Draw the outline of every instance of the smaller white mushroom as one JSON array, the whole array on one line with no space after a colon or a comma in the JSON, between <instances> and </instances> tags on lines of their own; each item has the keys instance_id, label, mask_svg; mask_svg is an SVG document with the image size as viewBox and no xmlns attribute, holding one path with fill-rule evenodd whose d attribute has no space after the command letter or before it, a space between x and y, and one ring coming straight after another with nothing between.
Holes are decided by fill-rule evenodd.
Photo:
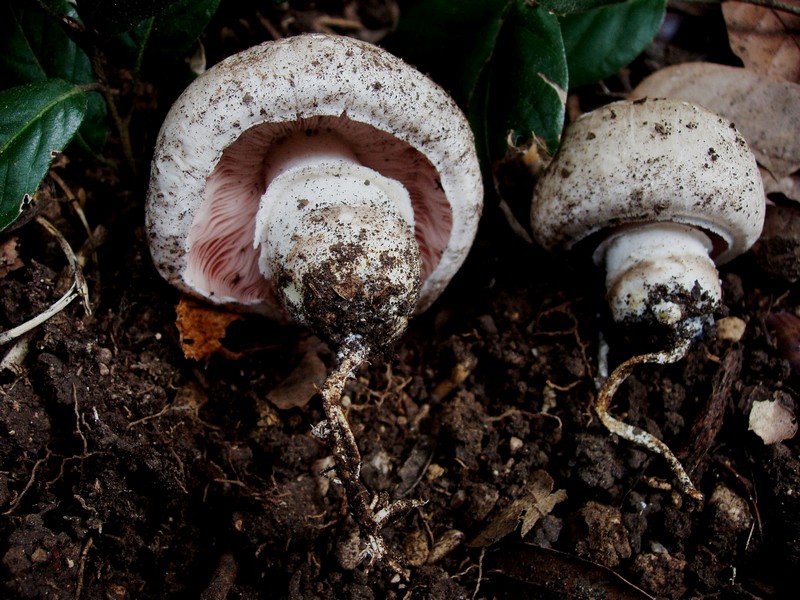
<instances>
[{"instance_id":1,"label":"smaller white mushroom","mask_svg":"<svg viewBox=\"0 0 800 600\"><path fill-rule=\"evenodd\" d=\"M531 216L534 237L545 249L568 249L579 244L588 245L596 264L605 266L607 297L614 321L660 338L666 332L667 349L631 357L615 369L599 390L594 407L602 423L614 434L664 456L676 475L680 486L691 498L703 499L678 460L665 444L647 432L613 418L608 412L612 397L637 364L652 362L663 364L680 360L720 303L722 294L716 264L725 263L748 249L757 240L763 226L765 210L763 187L755 158L736 128L723 118L695 105L669 98L615 102L580 117L565 130L558 152L538 182L534 194Z\"/></svg>"},{"instance_id":2,"label":"smaller white mushroom","mask_svg":"<svg viewBox=\"0 0 800 600\"><path fill-rule=\"evenodd\" d=\"M618 322L648 323L665 326L681 337L693 337L721 301L721 287L715 264L723 264L745 251L757 240L763 226L765 205L763 189L755 158L734 126L723 118L689 103L666 99L645 99L612 103L578 118L565 132L558 152L537 184L532 207L532 225L535 238L546 249L569 248L588 238L595 240L594 262L605 267L607 294L613 318Z\"/></svg>"}]
</instances>

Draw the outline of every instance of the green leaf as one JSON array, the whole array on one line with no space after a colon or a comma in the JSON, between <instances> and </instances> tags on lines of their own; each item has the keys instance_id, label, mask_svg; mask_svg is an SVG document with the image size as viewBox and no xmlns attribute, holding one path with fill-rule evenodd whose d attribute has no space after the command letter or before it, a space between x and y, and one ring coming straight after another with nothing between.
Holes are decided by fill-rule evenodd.
<instances>
[{"instance_id":1,"label":"green leaf","mask_svg":"<svg viewBox=\"0 0 800 600\"><path fill-rule=\"evenodd\" d=\"M536 4L549 11L557 15L563 15L586 11L597 8L602 6L624 2L624 0L539 0Z\"/></svg>"},{"instance_id":2,"label":"green leaf","mask_svg":"<svg viewBox=\"0 0 800 600\"><path fill-rule=\"evenodd\" d=\"M658 31L665 16L666 0L630 0L621 4L616 4L560 18L562 33L568 61L571 88L599 81L617 72L636 58L652 40Z\"/></svg>"},{"instance_id":3,"label":"green leaf","mask_svg":"<svg viewBox=\"0 0 800 600\"><path fill-rule=\"evenodd\" d=\"M140 47L146 48L148 54L147 58L153 60L162 57L175 57L183 55L194 43L205 29L218 8L221 0L177 0L156 17L140 23L131 35L135 38L141 40Z\"/></svg>"},{"instance_id":4,"label":"green leaf","mask_svg":"<svg viewBox=\"0 0 800 600\"><path fill-rule=\"evenodd\" d=\"M87 108L87 94L65 80L49 80L11 88L0 92L0 230L4 229L18 217L26 201L32 197L46 174L56 153L61 152L72 139L85 116Z\"/></svg>"},{"instance_id":5,"label":"green leaf","mask_svg":"<svg viewBox=\"0 0 800 600\"><path fill-rule=\"evenodd\" d=\"M130 31L116 37L122 48L128 55L137 73L148 72L151 77L162 77L168 72L171 81L186 79L182 89L197 75L192 73L182 60L205 29L220 5L221 0L177 0L157 16L143 21Z\"/></svg>"},{"instance_id":6,"label":"green leaf","mask_svg":"<svg viewBox=\"0 0 800 600\"><path fill-rule=\"evenodd\" d=\"M0 69L3 73L3 87L44 80L50 77L60 77L76 83L89 83L94 79L87 57L66 35L58 23L48 15L34 2L24 4L3 0L0 4L0 37L3 41L3 50L0 54Z\"/></svg>"},{"instance_id":7,"label":"green leaf","mask_svg":"<svg viewBox=\"0 0 800 600\"><path fill-rule=\"evenodd\" d=\"M34 2L23 3L0 0L0 36L3 46L0 55L0 71L4 88L29 83L44 81L48 79L62 79L78 85L87 85L95 83L96 79L88 57L66 34L60 25ZM88 113L80 132L81 139L92 151L99 152L105 142L108 130L106 104L98 92L89 95ZM65 0L50 0L48 4L52 10L59 14L75 17L76 13L73 6Z\"/></svg>"},{"instance_id":8,"label":"green leaf","mask_svg":"<svg viewBox=\"0 0 800 600\"><path fill-rule=\"evenodd\" d=\"M566 59L558 19L547 10L520 0L423 0L412 5L403 13L395 33L386 40L387 48L428 73L449 92L468 113L483 157L492 161L501 159L508 149L508 134L514 143L523 143L535 135L544 139L551 148L556 144L563 124L564 112L563 90L567 87Z\"/></svg>"},{"instance_id":9,"label":"green leaf","mask_svg":"<svg viewBox=\"0 0 800 600\"><path fill-rule=\"evenodd\" d=\"M550 149L556 149L564 121L566 93L568 82L567 63L558 20L553 14L541 7L532 7L522 0L516 0L512 5L499 36L489 68L486 125L489 136L488 140L489 154L492 160L503 159L510 143L515 146L525 144L535 136L544 140Z\"/></svg>"},{"instance_id":10,"label":"green leaf","mask_svg":"<svg viewBox=\"0 0 800 600\"><path fill-rule=\"evenodd\" d=\"M80 16L88 26L104 34L113 35L128 31L144 20L155 16L177 0L80 0L78 7Z\"/></svg>"},{"instance_id":11,"label":"green leaf","mask_svg":"<svg viewBox=\"0 0 800 600\"><path fill-rule=\"evenodd\" d=\"M461 106L466 107L469 103L482 71L491 57L502 24L503 16L512 0L421 0L405 8L395 31L381 43L389 50L429 74L452 95Z\"/></svg>"}]
</instances>

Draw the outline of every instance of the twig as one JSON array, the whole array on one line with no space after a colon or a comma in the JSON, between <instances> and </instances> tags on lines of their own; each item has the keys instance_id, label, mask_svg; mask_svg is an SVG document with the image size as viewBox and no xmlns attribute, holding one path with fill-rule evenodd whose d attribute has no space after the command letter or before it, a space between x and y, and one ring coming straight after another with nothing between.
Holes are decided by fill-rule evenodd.
<instances>
[{"instance_id":1,"label":"twig","mask_svg":"<svg viewBox=\"0 0 800 600\"><path fill-rule=\"evenodd\" d=\"M0 345L3 345L11 341L32 330L60 312L73 300L79 295L76 289L76 285L74 282L67 292L57 301L46 310L35 317L24 323L5 332L0 333Z\"/></svg>"},{"instance_id":2,"label":"twig","mask_svg":"<svg viewBox=\"0 0 800 600\"><path fill-rule=\"evenodd\" d=\"M83 301L84 309L87 315L92 315L92 310L89 302L88 287L78 260L70 245L57 228L41 216L37 216L36 220L41 225L52 235L56 238L67 258L73 277L73 283L63 296L43 312L26 322L5 332L0 333L0 346L8 343L37 327L66 308L76 297L80 296Z\"/></svg>"},{"instance_id":3,"label":"twig","mask_svg":"<svg viewBox=\"0 0 800 600\"><path fill-rule=\"evenodd\" d=\"M23 372L22 364L27 356L30 346L30 338L22 336L17 341L6 354L0 362L0 373L8 369L15 375L21 375Z\"/></svg>"},{"instance_id":4,"label":"twig","mask_svg":"<svg viewBox=\"0 0 800 600\"><path fill-rule=\"evenodd\" d=\"M689 438L691 442L689 450L681 454L684 463L690 470L694 470L712 446L722 426L726 406L730 400L733 386L738 381L742 366L742 349L737 345L733 345L727 350L713 379L711 392L690 430Z\"/></svg>"},{"instance_id":5,"label":"twig","mask_svg":"<svg viewBox=\"0 0 800 600\"><path fill-rule=\"evenodd\" d=\"M217 568L208 587L200 595L200 600L225 600L235 582L238 571L238 565L235 558L231 552L224 552L220 557Z\"/></svg>"},{"instance_id":6,"label":"twig","mask_svg":"<svg viewBox=\"0 0 800 600\"><path fill-rule=\"evenodd\" d=\"M85 266L88 254L91 254L94 265L99 271L99 259L96 251L98 247L104 243L106 230L101 224L93 232L85 215L83 208L79 199L59 174L51 169L49 175L61 189L81 222L87 237L87 241L84 245L76 254L77 261L82 267ZM99 279L99 272L97 276Z\"/></svg>"},{"instance_id":7,"label":"twig","mask_svg":"<svg viewBox=\"0 0 800 600\"><path fill-rule=\"evenodd\" d=\"M86 314L91 315L92 311L89 299L88 286L84 277L81 265L70 245L61 233L55 226L42 216L37 216L36 221L57 240L68 261L77 291L81 297Z\"/></svg>"},{"instance_id":8,"label":"twig","mask_svg":"<svg viewBox=\"0 0 800 600\"><path fill-rule=\"evenodd\" d=\"M120 113L112 89L109 85L102 57L99 51L95 47L90 54L91 58L92 67L100 85L100 91L103 96L109 112L109 115L118 133L124 158L130 172L135 176L137 172L137 165L132 146L129 127L129 118L123 118Z\"/></svg>"}]
</instances>

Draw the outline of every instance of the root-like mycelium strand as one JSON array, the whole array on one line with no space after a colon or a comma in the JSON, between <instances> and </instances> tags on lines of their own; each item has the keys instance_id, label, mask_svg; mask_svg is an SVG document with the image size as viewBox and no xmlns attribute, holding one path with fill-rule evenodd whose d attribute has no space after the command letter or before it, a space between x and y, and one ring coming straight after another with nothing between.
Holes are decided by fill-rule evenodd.
<instances>
[{"instance_id":1,"label":"root-like mycelium strand","mask_svg":"<svg viewBox=\"0 0 800 600\"><path fill-rule=\"evenodd\" d=\"M608 410L615 393L631 373L636 365L645 363L668 364L681 360L686 354L691 344L691 340L687 340L669 350L638 355L627 360L620 365L612 372L599 392L594 407L595 411L601 421L608 430L628 441L643 447L650 451L660 455L664 458L677 478L681 491L698 502L702 502L704 496L694 485L680 462L665 443L648 432L619 420L609 414Z\"/></svg>"},{"instance_id":2,"label":"root-like mycelium strand","mask_svg":"<svg viewBox=\"0 0 800 600\"><path fill-rule=\"evenodd\" d=\"M320 390L326 421L315 428L315 434L325 439L334 458L338 475L350 506L350 512L354 515L367 543L360 559L381 560L393 570L400 573L405 573L402 560L386 545L380 530L392 520L425 503L414 500L398 500L391 502L379 496L373 496L360 479L361 458L357 443L341 404L342 394L347 380L364 361L370 352L364 344L355 343L341 350L337 357L338 363Z\"/></svg>"}]
</instances>

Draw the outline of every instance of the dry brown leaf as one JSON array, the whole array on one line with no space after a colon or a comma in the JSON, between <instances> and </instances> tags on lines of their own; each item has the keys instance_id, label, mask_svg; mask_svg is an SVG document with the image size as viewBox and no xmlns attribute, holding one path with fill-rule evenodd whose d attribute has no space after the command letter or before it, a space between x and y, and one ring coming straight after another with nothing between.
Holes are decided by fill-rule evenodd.
<instances>
[{"instance_id":1,"label":"dry brown leaf","mask_svg":"<svg viewBox=\"0 0 800 600\"><path fill-rule=\"evenodd\" d=\"M655 72L640 83L631 94L631 98L652 97L668 97L699 104L733 122L747 141L761 166L770 171L776 180L784 179L800 168L800 85L758 74L746 69L710 63L695 62L676 65Z\"/></svg>"},{"instance_id":2,"label":"dry brown leaf","mask_svg":"<svg viewBox=\"0 0 800 600\"><path fill-rule=\"evenodd\" d=\"M800 83L800 16L772 8L741 2L728 1L722 3L722 10L727 27L729 40L732 51L741 58L746 68L761 74ZM800 0L782 0L788 5L800 8Z\"/></svg>"},{"instance_id":3,"label":"dry brown leaf","mask_svg":"<svg viewBox=\"0 0 800 600\"><path fill-rule=\"evenodd\" d=\"M492 544L515 530L520 524L520 534L523 538L543 516L548 515L559 502L565 500L567 496L565 490L558 490L553 492L554 481L547 472L540 470L531 474L532 480L528 487L528 493L524 496L520 497L498 513L495 517L468 545L472 547L484 547Z\"/></svg>"},{"instance_id":4,"label":"dry brown leaf","mask_svg":"<svg viewBox=\"0 0 800 600\"><path fill-rule=\"evenodd\" d=\"M763 401L754 401L749 417L749 429L758 435L767 446L792 438L797 432L798 424L794 414L777 400L767 400Z\"/></svg>"},{"instance_id":5,"label":"dry brown leaf","mask_svg":"<svg viewBox=\"0 0 800 600\"><path fill-rule=\"evenodd\" d=\"M227 358L238 358L239 354L224 348L221 341L225 336L227 327L233 322L242 318L240 314L200 303L189 297L183 296L176 308L177 317L176 324L179 332L182 349L186 357L196 360L203 360L208 358L216 352Z\"/></svg>"},{"instance_id":6,"label":"dry brown leaf","mask_svg":"<svg viewBox=\"0 0 800 600\"><path fill-rule=\"evenodd\" d=\"M18 240L16 237L9 237L0 244L0 278L6 277L8 273L24 266L22 262L19 258L17 250Z\"/></svg>"},{"instance_id":7,"label":"dry brown leaf","mask_svg":"<svg viewBox=\"0 0 800 600\"><path fill-rule=\"evenodd\" d=\"M267 399L278 408L284 410L305 406L317 392L324 382L327 376L327 367L319 356L320 342L314 337L315 343L310 343L298 364L289 376L267 394Z\"/></svg>"}]
</instances>

